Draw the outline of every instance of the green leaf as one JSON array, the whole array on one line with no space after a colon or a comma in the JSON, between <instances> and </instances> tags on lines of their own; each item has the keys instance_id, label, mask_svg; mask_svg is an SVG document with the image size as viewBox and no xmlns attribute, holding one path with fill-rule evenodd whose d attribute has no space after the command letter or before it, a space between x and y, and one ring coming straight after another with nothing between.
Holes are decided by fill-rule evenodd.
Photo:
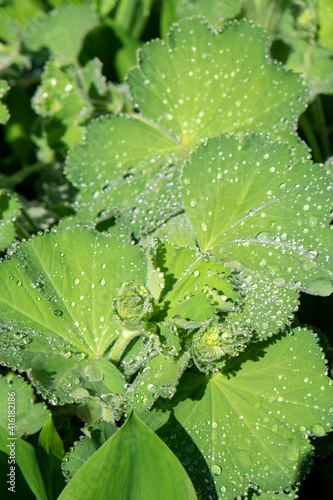
<instances>
[{"instance_id":1,"label":"green leaf","mask_svg":"<svg viewBox=\"0 0 333 500\"><path fill-rule=\"evenodd\" d=\"M322 93L327 94L333 94L333 59L332 61L333 51L320 46L316 41L309 41L298 39L293 42L293 50L286 63L287 68L303 74L305 79L306 80L314 95Z\"/></svg>"},{"instance_id":2,"label":"green leaf","mask_svg":"<svg viewBox=\"0 0 333 500\"><path fill-rule=\"evenodd\" d=\"M8 191L4 189L0 189L0 250L3 250L10 245L9 244L13 242L15 235L15 230L14 223L16 219L20 212L20 204L15 194Z\"/></svg>"},{"instance_id":3,"label":"green leaf","mask_svg":"<svg viewBox=\"0 0 333 500\"><path fill-rule=\"evenodd\" d=\"M313 333L307 330L298 328L290 335L281 336L277 339L255 344L228 365L224 371L207 377L193 373L184 375L178 392L170 403L163 406L163 412L170 406L177 420L185 429L207 461L218 491L232 498L240 496L250 484L264 491L281 491L304 476L309 465L312 448L306 436L322 436L332 428L332 384L326 373L326 369L321 350ZM188 468L192 467L191 456L192 449L186 449L176 432L171 431L166 442ZM161 413L157 410L156 419L161 420Z\"/></svg>"},{"instance_id":4,"label":"green leaf","mask_svg":"<svg viewBox=\"0 0 333 500\"><path fill-rule=\"evenodd\" d=\"M9 416L8 411L8 393L15 392L15 401L12 406L16 409L11 409L12 413L10 417L15 419L15 437L22 437L31 435L39 431L49 417L49 412L45 406L41 403L34 403L35 397L31 387L24 379L13 373L9 372L6 377L0 377L0 425L5 428L8 424L8 420Z\"/></svg>"},{"instance_id":5,"label":"green leaf","mask_svg":"<svg viewBox=\"0 0 333 500\"><path fill-rule=\"evenodd\" d=\"M67 455L62 467L64 472L68 478L72 478L79 469L96 451L99 448L110 438L115 434L118 428L108 422L103 421L101 422L97 422L91 425L85 427L82 431L84 434Z\"/></svg>"},{"instance_id":6,"label":"green leaf","mask_svg":"<svg viewBox=\"0 0 333 500\"><path fill-rule=\"evenodd\" d=\"M0 300L2 335L2 346L1 361L28 371L31 378L40 382L41 386L54 393L63 401L88 397L89 393L122 392L124 383L120 371L102 356L118 336L119 322L115 316L113 302L122 284L132 280L145 283L147 272L145 256L139 248L113 237L108 237L84 227L62 232L56 231L32 239L12 248L10 254L0 267L3 290ZM81 389L80 380L86 389Z\"/></svg>"},{"instance_id":7,"label":"green leaf","mask_svg":"<svg viewBox=\"0 0 333 500\"><path fill-rule=\"evenodd\" d=\"M333 6L330 0L320 0L318 3L318 13L319 27L320 27L318 35L318 39L321 45L333 51L333 41L332 37L333 27Z\"/></svg>"},{"instance_id":8,"label":"green leaf","mask_svg":"<svg viewBox=\"0 0 333 500\"><path fill-rule=\"evenodd\" d=\"M45 119L44 126L49 137L49 142L51 146L55 147L58 141L62 141L69 147L80 141L84 135L85 129L83 125L90 116L93 109L88 97L78 85L70 69L61 68L56 60L50 59L46 65L41 79L41 83L36 92L32 100L34 111Z\"/></svg>"},{"instance_id":9,"label":"green leaf","mask_svg":"<svg viewBox=\"0 0 333 500\"><path fill-rule=\"evenodd\" d=\"M314 294L329 295L332 291L332 271L329 266L333 247L330 220L330 191L332 186L331 172L318 165L300 159L286 144L268 141L260 136L252 135L240 140L232 136L226 136L210 139L193 153L190 160L184 167L182 193L186 210L201 250L205 252L209 251L238 269L247 269L249 273L271 280L277 287L289 287L296 290L300 289Z\"/></svg>"},{"instance_id":10,"label":"green leaf","mask_svg":"<svg viewBox=\"0 0 333 500\"><path fill-rule=\"evenodd\" d=\"M130 497L134 500L150 499L173 500L190 500L197 499L193 486L181 465L163 442L133 413L124 426L99 449L77 472L60 495L59 500L69 499L74 500L83 498L90 500L97 498L101 500L109 498L112 491L112 497L121 499Z\"/></svg>"},{"instance_id":11,"label":"green leaf","mask_svg":"<svg viewBox=\"0 0 333 500\"><path fill-rule=\"evenodd\" d=\"M9 119L10 115L6 105L1 102L0 103L0 124L5 124ZM9 89L10 88L5 80L0 80L0 99L2 99L2 98Z\"/></svg>"},{"instance_id":12,"label":"green leaf","mask_svg":"<svg viewBox=\"0 0 333 500\"><path fill-rule=\"evenodd\" d=\"M53 420L51 415L48 420L43 427L40 433L38 443L45 450L48 455L52 455L61 460L63 459L65 452L63 443L54 425Z\"/></svg>"},{"instance_id":13,"label":"green leaf","mask_svg":"<svg viewBox=\"0 0 333 500\"><path fill-rule=\"evenodd\" d=\"M20 469L28 485L34 494L37 500L48 500L43 479L40 470L36 457L34 447L29 443L21 439L11 440L8 437L8 433L4 428L0 426L0 450L9 456L10 455L10 451L15 449L15 456L16 464ZM10 444L11 448L7 446Z\"/></svg>"},{"instance_id":14,"label":"green leaf","mask_svg":"<svg viewBox=\"0 0 333 500\"><path fill-rule=\"evenodd\" d=\"M54 425L52 417L51 415L49 419L45 424L42 429L39 436L38 443L37 454L48 495L48 498L52 499L56 499L66 484L61 469L61 462L64 456L65 452L63 443Z\"/></svg>"},{"instance_id":15,"label":"green leaf","mask_svg":"<svg viewBox=\"0 0 333 500\"><path fill-rule=\"evenodd\" d=\"M68 64L73 62L77 59L83 43L84 38L88 32L98 24L98 18L89 5L64 5L46 15L39 15L28 19L22 31L22 38L24 43L29 50L36 51L44 47L48 48L52 54L58 57L62 64Z\"/></svg>"},{"instance_id":16,"label":"green leaf","mask_svg":"<svg viewBox=\"0 0 333 500\"><path fill-rule=\"evenodd\" d=\"M126 232L133 231L140 234L151 231L182 210L182 204L178 189L181 162L188 157L190 149L208 136L228 132L234 132L241 135L247 131L259 131L270 134L272 138L288 140L293 145L297 144L295 133L298 115L303 111L308 94L301 78L284 70L282 66L272 63L267 56L268 39L263 30L245 21L231 24L221 33L214 32L200 19L184 20L172 28L166 41L157 41L147 44L138 53L139 65L129 73L128 80L133 98L139 113L128 116L110 117L94 122L88 131L85 142L71 151L67 165L67 176L80 190L77 200L78 214L82 221L100 220L115 215Z\"/></svg>"},{"instance_id":17,"label":"green leaf","mask_svg":"<svg viewBox=\"0 0 333 500\"><path fill-rule=\"evenodd\" d=\"M221 0L194 0L190 1L184 0L176 1L175 10L177 17L181 19L195 15L201 15L205 17L211 26L215 28L221 27L226 20L233 18L240 12L244 0L227 0L229 1ZM250 16L249 19L253 19Z\"/></svg>"},{"instance_id":18,"label":"green leaf","mask_svg":"<svg viewBox=\"0 0 333 500\"><path fill-rule=\"evenodd\" d=\"M297 291L283 286L277 286L272 278L264 276L260 273L242 271L236 274L234 281L234 286L238 291L240 298L236 311L229 314L228 319L245 326L256 332L256 338L264 339L284 329L285 325L290 325L293 319L293 313L298 309L299 301L299 295Z\"/></svg>"},{"instance_id":19,"label":"green leaf","mask_svg":"<svg viewBox=\"0 0 333 500\"><path fill-rule=\"evenodd\" d=\"M147 363L142 371L137 376L127 393L127 400L130 406L139 410L143 409L147 410L151 408L158 397L171 398L174 394L180 378L187 367L189 362L189 354L184 352L176 358L167 359L160 355L156 356Z\"/></svg>"},{"instance_id":20,"label":"green leaf","mask_svg":"<svg viewBox=\"0 0 333 500\"><path fill-rule=\"evenodd\" d=\"M237 300L237 294L227 280L230 271L223 264L207 259L196 250L174 246L164 242L156 242L151 248L154 269L163 277L163 283L160 284L159 299L164 309L164 319L168 320L177 316L194 321L200 322L212 317L218 308L227 311L232 309L231 300Z\"/></svg>"}]
</instances>

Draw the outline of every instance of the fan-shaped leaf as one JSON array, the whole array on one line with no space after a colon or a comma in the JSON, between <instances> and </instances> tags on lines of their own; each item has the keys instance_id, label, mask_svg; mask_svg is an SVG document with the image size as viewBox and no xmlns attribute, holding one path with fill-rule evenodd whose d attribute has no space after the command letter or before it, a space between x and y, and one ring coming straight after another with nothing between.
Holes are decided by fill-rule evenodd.
<instances>
[{"instance_id":1,"label":"fan-shaped leaf","mask_svg":"<svg viewBox=\"0 0 333 500\"><path fill-rule=\"evenodd\" d=\"M308 435L321 436L330 431L332 423L332 386L327 375L322 353L312 332L296 328L293 335L287 335L271 341L254 344L226 368L225 372L215 374L208 378L194 373L186 374L174 399L169 403L177 420L186 430L207 461L218 490L228 498L233 498L243 494L250 484L265 491L281 491L304 476L309 464L312 448L307 438ZM187 468L191 468L191 449L184 447L174 428L176 432L170 432L166 442L178 455ZM160 420L159 411L155 419Z\"/></svg>"},{"instance_id":2,"label":"fan-shaped leaf","mask_svg":"<svg viewBox=\"0 0 333 500\"><path fill-rule=\"evenodd\" d=\"M79 217L84 222L116 214L125 226L126 231L150 231L183 209L178 189L180 164L188 155L190 148L208 136L228 132L242 134L247 131L259 131L270 134L271 138L284 139L296 146L297 140L294 134L298 115L303 111L308 92L299 77L286 71L280 66L271 62L267 55L268 40L263 30L245 21L228 26L221 34L210 30L201 19L184 20L172 28L166 41L157 41L147 44L139 53L139 65L129 73L128 79L134 101L140 112L129 117L111 117L95 122L88 131L84 144L72 150L67 163L67 175L80 189L77 204Z\"/></svg>"},{"instance_id":3,"label":"fan-shaped leaf","mask_svg":"<svg viewBox=\"0 0 333 500\"><path fill-rule=\"evenodd\" d=\"M304 160L299 161L292 150L285 144L275 142L271 143L259 136L251 135L240 142L236 137L221 136L209 140L192 154L191 159L184 167L182 192L187 213L202 252L210 251L236 268L244 268L272 281L278 287L286 286L322 295L329 295L332 291L332 270L330 266L333 247L333 234L329 225L332 183L330 171Z\"/></svg>"}]
</instances>

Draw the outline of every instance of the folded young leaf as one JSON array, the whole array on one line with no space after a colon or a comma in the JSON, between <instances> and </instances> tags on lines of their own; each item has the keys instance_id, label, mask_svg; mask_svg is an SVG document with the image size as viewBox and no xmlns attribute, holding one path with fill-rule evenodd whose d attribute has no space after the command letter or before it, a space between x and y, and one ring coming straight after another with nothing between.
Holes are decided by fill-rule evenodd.
<instances>
[{"instance_id":1,"label":"folded young leaf","mask_svg":"<svg viewBox=\"0 0 333 500\"><path fill-rule=\"evenodd\" d=\"M59 496L58 500L78 500L84 498L90 500L97 498L100 500L109 499L111 494L113 498L139 500L154 500L158 498L162 500L193 500L197 498L192 484L182 466L177 459L164 443L133 413L123 427L89 458L74 476Z\"/></svg>"},{"instance_id":2,"label":"folded young leaf","mask_svg":"<svg viewBox=\"0 0 333 500\"><path fill-rule=\"evenodd\" d=\"M331 217L330 213L332 181L331 171L300 158L285 143L271 142L261 136L250 135L241 140L233 136L222 136L210 139L193 152L190 161L184 165L182 193L186 210L202 253L209 251L237 269L245 269L273 282L276 287L287 287L325 296L332 292L333 273L331 267L333 244L333 233L329 224Z\"/></svg>"},{"instance_id":3,"label":"folded young leaf","mask_svg":"<svg viewBox=\"0 0 333 500\"><path fill-rule=\"evenodd\" d=\"M308 468L312 451L308 436L323 436L330 431L333 423L332 414L332 387L330 379L326 375L326 369L321 349L313 332L299 328L293 331L293 335L286 335L261 343L254 344L226 367L225 372L215 374L208 377L192 373L185 374L178 392L170 403L163 403L163 413L156 411L156 420L160 420L169 406L178 422L183 426L207 461L218 491L224 494L226 498L239 497L251 485L265 491L281 491L303 478ZM176 427L165 441L187 467L191 467L193 449L185 448Z\"/></svg>"},{"instance_id":4,"label":"folded young leaf","mask_svg":"<svg viewBox=\"0 0 333 500\"><path fill-rule=\"evenodd\" d=\"M140 113L127 117L112 117L97 121L90 127L84 144L73 149L68 157L67 176L80 190L77 200L78 216L84 222L116 215L126 231L133 231L141 235L153 230L182 209L182 203L178 192L180 167L183 159L187 157L191 148L207 137L225 132L234 132L241 135L248 131L259 131L269 134L271 138L287 140L293 145L298 145L295 133L298 116L304 109L308 93L300 77L271 62L267 55L268 38L263 30L248 22L233 23L220 33L211 30L202 19L190 19L172 27L167 40L148 43L138 54L139 64L129 73L128 80L134 101Z\"/></svg>"},{"instance_id":5,"label":"folded young leaf","mask_svg":"<svg viewBox=\"0 0 333 500\"><path fill-rule=\"evenodd\" d=\"M10 115L8 109L5 104L4 104L0 101L0 125L6 123L9 119ZM8 90L9 90L9 86L5 80L0 80L0 100Z\"/></svg>"}]
</instances>

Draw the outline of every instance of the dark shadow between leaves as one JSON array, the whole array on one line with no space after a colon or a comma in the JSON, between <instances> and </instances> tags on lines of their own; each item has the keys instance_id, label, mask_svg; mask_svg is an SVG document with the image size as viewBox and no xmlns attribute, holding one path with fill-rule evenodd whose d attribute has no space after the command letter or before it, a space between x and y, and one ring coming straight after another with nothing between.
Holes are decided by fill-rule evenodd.
<instances>
[{"instance_id":1,"label":"dark shadow between leaves","mask_svg":"<svg viewBox=\"0 0 333 500\"><path fill-rule=\"evenodd\" d=\"M172 410L168 421L155 432L168 446L182 464L191 480L198 496L202 500L217 500L218 496L215 489L214 481L209 468L203 456L192 439L175 417Z\"/></svg>"}]
</instances>

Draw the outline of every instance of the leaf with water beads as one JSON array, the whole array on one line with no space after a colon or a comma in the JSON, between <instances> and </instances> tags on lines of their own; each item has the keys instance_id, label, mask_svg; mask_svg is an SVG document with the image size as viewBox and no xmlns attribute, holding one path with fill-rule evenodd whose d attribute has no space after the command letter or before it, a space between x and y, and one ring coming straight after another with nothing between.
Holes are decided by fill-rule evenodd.
<instances>
[{"instance_id":1,"label":"leaf with water beads","mask_svg":"<svg viewBox=\"0 0 333 500\"><path fill-rule=\"evenodd\" d=\"M296 290L282 286L277 286L271 279L253 271L250 273L243 271L234 275L232 280L238 292L239 296L238 306L235 311L230 312L229 319L254 331L257 339L264 339L284 329L285 325L290 325L293 319L294 312L298 309L299 301L299 295Z\"/></svg>"},{"instance_id":2,"label":"leaf with water beads","mask_svg":"<svg viewBox=\"0 0 333 500\"><path fill-rule=\"evenodd\" d=\"M25 437L33 434L39 431L43 426L49 417L49 412L43 404L34 402L35 398L32 388L24 379L13 373L9 372L6 376L0 376L0 424L3 428L7 428L10 423L10 418L13 419L15 429L14 433L16 437ZM11 403L9 397L9 393L16 393Z\"/></svg>"},{"instance_id":3,"label":"leaf with water beads","mask_svg":"<svg viewBox=\"0 0 333 500\"><path fill-rule=\"evenodd\" d=\"M92 457L80 468L60 495L58 500L78 500L84 498L91 500L98 498L102 500L110 498L110 491L114 498L122 499L127 498L153 500L157 498L164 500L181 500L185 499L193 500L197 498L192 484L180 463L168 448L140 419L134 412L122 427L94 453Z\"/></svg>"},{"instance_id":4,"label":"leaf with water beads","mask_svg":"<svg viewBox=\"0 0 333 500\"><path fill-rule=\"evenodd\" d=\"M110 386L108 392L121 392L120 388L123 384L121 373L102 356L118 336L119 323L114 316L113 301L124 282L135 280L143 283L148 275L145 255L140 249L117 238L104 236L85 227L62 232L53 232L33 238L11 249L10 254L0 267L3 290L0 300L2 339L2 362L29 371L31 378L42 381L41 386L56 393L58 388L63 401L88 397L91 386L102 382ZM80 384L75 387L76 379L80 383L82 377L86 382L85 389Z\"/></svg>"},{"instance_id":5,"label":"leaf with water beads","mask_svg":"<svg viewBox=\"0 0 333 500\"><path fill-rule=\"evenodd\" d=\"M183 159L187 158L191 148L207 137L225 132L243 133L249 131L261 131L268 134L273 138L286 140L295 146L297 142L295 134L297 118L304 109L308 93L300 77L286 71L280 66L271 62L267 55L268 38L263 30L246 21L230 24L221 34L211 30L202 19L190 19L173 26L166 40L148 43L138 54L139 62L137 67L129 73L128 80L133 98L140 112L127 117L123 116L110 117L94 122L88 131L85 142L71 151L66 168L67 176L80 190L77 200L78 216L84 222L116 215L126 231L130 230L138 234L151 231L182 210L182 203L178 193L180 166Z\"/></svg>"},{"instance_id":6,"label":"leaf with water beads","mask_svg":"<svg viewBox=\"0 0 333 500\"><path fill-rule=\"evenodd\" d=\"M101 421L87 426L82 429L83 435L78 442L74 444L70 451L68 452L62 465L62 469L67 478L72 478L79 469L96 451L99 448L110 438L114 435L117 430L117 427L106 421Z\"/></svg>"},{"instance_id":7,"label":"leaf with water beads","mask_svg":"<svg viewBox=\"0 0 333 500\"><path fill-rule=\"evenodd\" d=\"M312 449L307 435L322 436L332 429L332 384L326 373L324 358L315 335L310 331L298 328L293 331L293 335L287 335L257 344L253 344L244 353L233 359L223 372L207 377L192 373L184 374L179 387L179 396L175 395L169 404L176 418L193 440L206 459L216 484L217 490L225 494L225 498L233 498L244 493L248 486L258 487L264 491L280 491L301 480L307 470ZM188 459L188 466L192 467L190 455L182 448L180 461ZM158 410L155 419L161 419ZM168 408L164 403L163 412Z\"/></svg>"},{"instance_id":8,"label":"leaf with water beads","mask_svg":"<svg viewBox=\"0 0 333 500\"><path fill-rule=\"evenodd\" d=\"M332 292L332 281L333 275L330 265L333 247L333 233L329 225L332 183L331 172L318 165L305 161L284 143L271 142L259 135L249 135L241 141L233 136L222 136L210 139L192 153L190 161L184 165L182 191L185 207L201 250L205 252L210 251L213 255L226 261L236 269L244 269L270 280L278 287L285 286L315 294L328 295Z\"/></svg>"}]
</instances>

